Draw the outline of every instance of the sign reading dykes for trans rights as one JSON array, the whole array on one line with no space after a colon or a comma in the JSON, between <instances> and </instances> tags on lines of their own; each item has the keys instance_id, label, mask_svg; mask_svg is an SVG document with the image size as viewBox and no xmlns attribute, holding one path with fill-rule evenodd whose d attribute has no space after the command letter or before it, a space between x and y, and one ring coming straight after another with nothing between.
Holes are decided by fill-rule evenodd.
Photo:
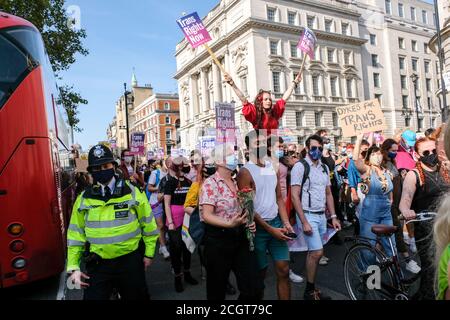
<instances>
[{"instance_id":1,"label":"sign reading dykes for trans rights","mask_svg":"<svg viewBox=\"0 0 450 320\"><path fill-rule=\"evenodd\" d=\"M340 125L343 132L343 137L351 137L366 133L384 130L386 128L384 115L381 109L378 99L376 99L340 107L336 108L339 118Z\"/></svg>"}]
</instances>

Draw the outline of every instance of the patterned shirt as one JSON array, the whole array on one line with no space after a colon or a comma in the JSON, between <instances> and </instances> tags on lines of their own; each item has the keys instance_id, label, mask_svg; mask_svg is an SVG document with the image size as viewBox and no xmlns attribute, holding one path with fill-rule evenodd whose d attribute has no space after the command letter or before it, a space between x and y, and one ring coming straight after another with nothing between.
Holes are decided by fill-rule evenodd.
<instances>
[{"instance_id":1,"label":"patterned shirt","mask_svg":"<svg viewBox=\"0 0 450 320\"><path fill-rule=\"evenodd\" d=\"M214 175L206 179L203 184L201 188L200 195L200 200L199 202L200 206L207 204L215 207L214 214L222 218L227 221L229 221L236 215L240 213L238 202L237 194L230 189L223 178L222 178L217 171ZM200 217L203 222L203 217L202 210L200 210Z\"/></svg>"}]
</instances>

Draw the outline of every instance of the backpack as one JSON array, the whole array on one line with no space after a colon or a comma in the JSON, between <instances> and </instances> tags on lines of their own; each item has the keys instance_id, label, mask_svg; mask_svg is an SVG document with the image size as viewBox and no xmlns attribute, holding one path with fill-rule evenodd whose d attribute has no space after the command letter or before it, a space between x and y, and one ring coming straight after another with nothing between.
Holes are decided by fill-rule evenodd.
<instances>
[{"instance_id":1,"label":"backpack","mask_svg":"<svg viewBox=\"0 0 450 320\"><path fill-rule=\"evenodd\" d=\"M150 175L146 184L145 185L145 192L148 200L150 200L150 198L152 194L152 192L148 191L148 187L151 176L152 175ZM160 170L158 169L157 168L156 175L155 187L158 186L158 185L160 181Z\"/></svg>"},{"instance_id":2,"label":"backpack","mask_svg":"<svg viewBox=\"0 0 450 320\"><path fill-rule=\"evenodd\" d=\"M307 180L309 179L310 167L308 163L305 159L300 159L300 161L299 161L304 167L304 172L301 186L300 195L300 200L302 200L303 187ZM328 167L323 163L321 163L322 168L324 173L326 173L329 178ZM309 187L308 189L308 194L309 192Z\"/></svg>"},{"instance_id":3,"label":"backpack","mask_svg":"<svg viewBox=\"0 0 450 320\"><path fill-rule=\"evenodd\" d=\"M200 219L199 210L199 206L197 206L190 216L189 227L188 231L191 237L194 241L197 246L202 242L205 232L205 224Z\"/></svg>"}]
</instances>

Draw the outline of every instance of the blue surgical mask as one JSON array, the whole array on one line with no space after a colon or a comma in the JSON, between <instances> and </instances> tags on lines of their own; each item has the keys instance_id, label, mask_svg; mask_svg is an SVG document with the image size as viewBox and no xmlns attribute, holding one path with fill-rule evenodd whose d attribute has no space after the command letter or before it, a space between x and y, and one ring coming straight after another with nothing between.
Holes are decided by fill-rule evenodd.
<instances>
[{"instance_id":1,"label":"blue surgical mask","mask_svg":"<svg viewBox=\"0 0 450 320\"><path fill-rule=\"evenodd\" d=\"M397 155L397 152L391 152L393 151L389 152L388 153L388 157L391 159L395 159Z\"/></svg>"},{"instance_id":2,"label":"blue surgical mask","mask_svg":"<svg viewBox=\"0 0 450 320\"><path fill-rule=\"evenodd\" d=\"M330 150L331 150L331 143L327 143L329 144L325 144L324 147L325 149Z\"/></svg>"},{"instance_id":3,"label":"blue surgical mask","mask_svg":"<svg viewBox=\"0 0 450 320\"><path fill-rule=\"evenodd\" d=\"M309 155L313 161L315 161L319 160L322 156L322 151L319 150L321 149L316 148L313 150L308 151Z\"/></svg>"},{"instance_id":4,"label":"blue surgical mask","mask_svg":"<svg viewBox=\"0 0 450 320\"><path fill-rule=\"evenodd\" d=\"M276 150L275 153L275 157L278 159L282 158L284 155L284 151L282 150Z\"/></svg>"},{"instance_id":5,"label":"blue surgical mask","mask_svg":"<svg viewBox=\"0 0 450 320\"><path fill-rule=\"evenodd\" d=\"M236 169L238 165L238 159L235 154L233 154L226 157L226 167L231 171L237 170Z\"/></svg>"},{"instance_id":6,"label":"blue surgical mask","mask_svg":"<svg viewBox=\"0 0 450 320\"><path fill-rule=\"evenodd\" d=\"M348 153L348 158L351 159L353 158L353 154L351 152L349 155Z\"/></svg>"},{"instance_id":7,"label":"blue surgical mask","mask_svg":"<svg viewBox=\"0 0 450 320\"><path fill-rule=\"evenodd\" d=\"M94 181L104 184L108 183L113 177L115 172L113 168L110 169L91 172L92 178L93 176Z\"/></svg>"}]
</instances>

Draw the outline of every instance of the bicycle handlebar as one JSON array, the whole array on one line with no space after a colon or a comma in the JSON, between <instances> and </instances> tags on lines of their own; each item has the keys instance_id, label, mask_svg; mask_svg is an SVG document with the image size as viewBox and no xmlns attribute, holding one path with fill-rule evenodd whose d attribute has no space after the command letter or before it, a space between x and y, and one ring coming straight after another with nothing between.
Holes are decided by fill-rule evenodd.
<instances>
[{"instance_id":1,"label":"bicycle handlebar","mask_svg":"<svg viewBox=\"0 0 450 320\"><path fill-rule=\"evenodd\" d=\"M406 221L405 223L407 224L413 222L417 222L428 221L434 219L437 214L436 212L426 211L422 211L424 212L417 213L415 218L407 221L403 215L399 215L398 217L400 221Z\"/></svg>"}]
</instances>

